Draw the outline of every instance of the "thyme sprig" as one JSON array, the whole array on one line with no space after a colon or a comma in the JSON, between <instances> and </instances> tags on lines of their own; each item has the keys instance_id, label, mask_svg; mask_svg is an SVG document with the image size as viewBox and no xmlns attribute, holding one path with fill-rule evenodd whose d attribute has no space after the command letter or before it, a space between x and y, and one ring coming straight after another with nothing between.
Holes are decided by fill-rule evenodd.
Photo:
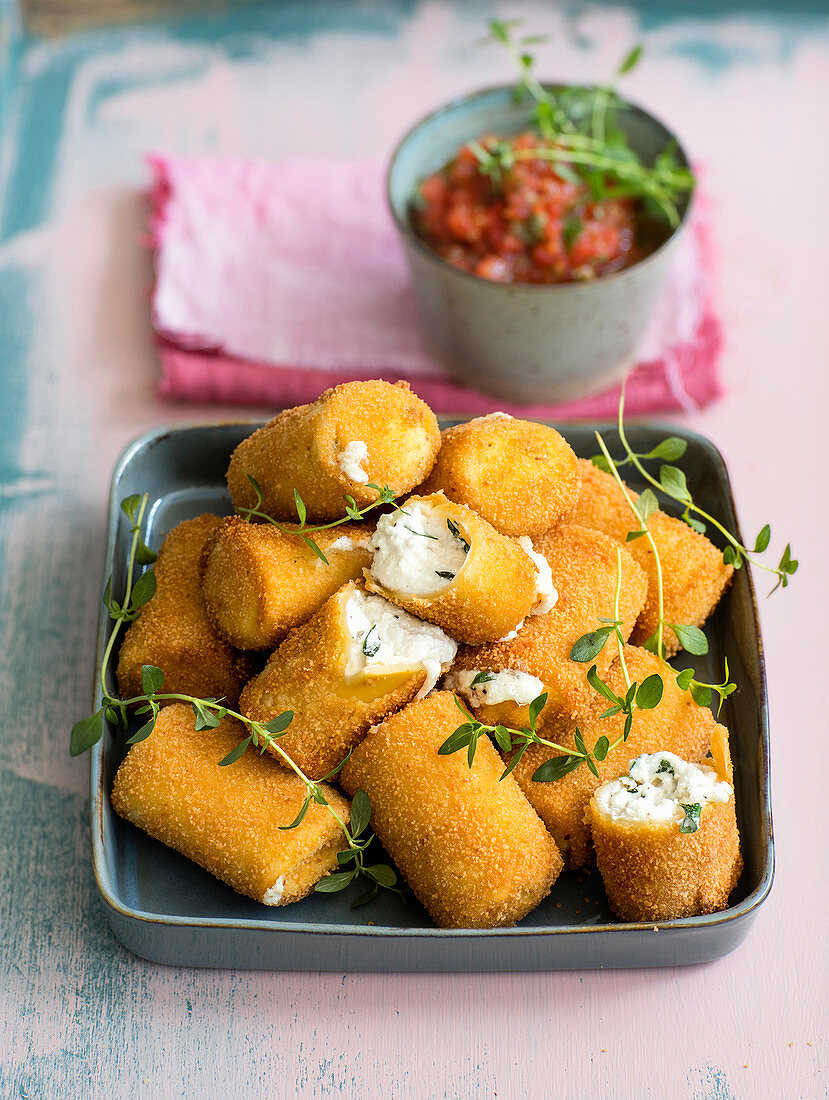
<instances>
[{"instance_id":1,"label":"thyme sprig","mask_svg":"<svg viewBox=\"0 0 829 1100\"><path fill-rule=\"evenodd\" d=\"M257 722L226 706L221 699L196 697L185 693L163 691L164 673L154 665L142 665L142 693L123 700L111 694L106 684L106 673L122 625L134 620L156 591L155 575L148 569L133 581L135 565L150 564L156 557L146 546L140 534L148 499L146 494L126 498L120 506L130 523L131 539L124 596L121 602L113 600L111 576L107 583L103 599L113 624L108 637L99 671L102 703L98 711L74 723L70 738L70 754L75 757L93 747L102 738L104 718L124 731L128 729L130 709L148 720L125 741L130 746L151 736L162 705L173 701L189 704L194 711L194 730L199 731L217 728L225 717L232 717L246 728L248 734L218 765L229 766L238 761L251 745L263 754L268 748L300 779L306 790L306 797L295 819L280 829L288 830L298 827L304 819L312 803L325 807L334 819L345 837L347 847L337 855L339 866L347 868L322 880L314 887L318 892L331 893L342 890L359 876L368 880L369 889L354 902L354 907L373 900L381 887L404 897L394 869L386 864L369 862L367 852L374 838L367 830L370 822L371 808L366 791L358 790L352 800L349 826L326 797L322 784L336 775L348 760L348 756L320 780L310 779L278 743L293 719L293 712L286 711L266 723Z\"/></svg>"},{"instance_id":2,"label":"thyme sprig","mask_svg":"<svg viewBox=\"0 0 829 1100\"><path fill-rule=\"evenodd\" d=\"M622 735L614 742L613 747L627 740L630 734L636 709L654 709L661 701L664 690L663 680L658 673L651 674L639 684L632 682L625 656L625 640L622 630L623 623L620 617L620 603L622 580L622 565L621 548L616 548L617 570L614 598L614 618L601 620L602 626L578 639L571 649L570 659L580 664L593 661L603 649L609 637L613 636L616 642L619 661L626 687L624 695L619 695L599 676L597 667L594 663L587 673L587 682L612 705L599 718L610 717L621 713L625 715Z\"/></svg>"},{"instance_id":3,"label":"thyme sprig","mask_svg":"<svg viewBox=\"0 0 829 1100\"><path fill-rule=\"evenodd\" d=\"M496 42L506 49L517 71L516 100L530 99L532 103L529 120L549 146L515 150L505 141L470 142L468 146L478 160L480 173L488 176L497 190L502 188L504 175L522 160L545 160L555 164L558 176L575 184L588 184L594 201L633 197L643 199L655 213L665 218L673 229L680 223L680 199L694 187L694 174L680 162L674 143L666 147L656 157L652 166L646 166L632 149L617 122L618 110L626 105L611 83L592 88L569 86L554 91L540 82L535 74L535 59L529 47L546 40L546 36L516 34L521 20L489 20L487 42ZM644 54L641 44L632 48L614 73L615 80L633 70Z\"/></svg>"},{"instance_id":4,"label":"thyme sprig","mask_svg":"<svg viewBox=\"0 0 829 1100\"><path fill-rule=\"evenodd\" d=\"M505 779L517 766L526 751L531 744L541 745L563 754L555 758L558 763L554 774L544 778L559 778L584 762L597 775L596 762L604 759L609 745L607 738L600 737L593 749L588 750L578 729L575 733L575 748L569 748L540 736L537 730L537 721L548 700L547 693L542 693L529 704L528 726L519 729L498 724L493 726L481 722L471 714L455 694L455 704L467 720L452 733L438 749L439 755L450 755L466 748L468 765L472 768L480 738L490 736L504 753L513 753L500 779ZM543 781L538 774L552 761L548 761L537 770L532 779Z\"/></svg>"},{"instance_id":5,"label":"thyme sprig","mask_svg":"<svg viewBox=\"0 0 829 1100\"><path fill-rule=\"evenodd\" d=\"M373 483L368 483L367 488L376 489L379 498L360 509L351 495L344 495L346 514L342 517L326 523L312 524L307 523L307 508L298 491L294 488L294 497L298 520L298 524L290 525L279 522L262 509L264 497L260 485L252 475L248 474L247 478L256 495L256 501L253 507L244 506L237 509L238 513L249 522L257 519L268 523L284 533L301 537L303 541L326 565L330 564L319 545L309 536L309 532L314 532L331 529L351 521L359 521L368 513L384 505L390 504L400 511L404 511L395 503L396 493L387 486L382 487Z\"/></svg>"},{"instance_id":6,"label":"thyme sprig","mask_svg":"<svg viewBox=\"0 0 829 1100\"><path fill-rule=\"evenodd\" d=\"M619 439L625 453L621 459L612 459L604 446L601 455L592 456L593 463L609 473L629 464L656 490L679 502L684 508L681 518L699 533L705 533L709 523L723 536L727 544L723 551L723 561L738 570L745 562L770 573L778 578L770 593L788 586L789 578L797 572L799 562L791 557L791 545L787 543L777 566L773 567L759 560L757 556L767 550L771 540L771 527L766 523L760 530L750 551L717 519L698 505L692 498L684 472L672 463L682 457L688 444L678 437L668 437L649 452L642 454L634 451L627 438L624 422L624 405L625 395L623 389L619 404L617 423ZM654 459L665 459L659 470L658 478L654 477L642 463ZM627 538L637 537L632 533Z\"/></svg>"},{"instance_id":7,"label":"thyme sprig","mask_svg":"<svg viewBox=\"0 0 829 1100\"><path fill-rule=\"evenodd\" d=\"M707 683L698 679L693 669L685 669L677 675L665 658L664 634L667 627L673 630L684 649L693 655L705 655L709 648L705 633L696 625L666 622L664 608L663 570L660 554L648 522L658 508L658 500L652 489L648 488L635 500L619 474L619 467L631 461L635 465L643 460L659 458L678 459L684 454L687 444L677 437L668 437L646 454L635 454L629 444L624 429L624 386L619 403L618 430L628 457L622 460L613 459L601 434L595 433L601 453L591 458L595 464L613 476L628 506L637 518L638 526L626 535L627 542L642 537L647 538L653 558L657 580L658 622L653 635L643 643L644 647L655 654L666 668L674 674L679 688L689 691L698 704L708 706L715 694L718 698L717 715L726 698L736 690L736 684L730 681L728 662L724 663L725 673L722 683ZM615 607L615 620L600 620L603 624L577 641L571 652L571 659L579 661L591 660L600 652L610 633L615 630L622 655L618 605L619 586L621 578L621 556L617 550L617 585ZM685 475L678 467L671 467L676 472L671 475L672 484L686 484ZM687 521L698 530L696 522L692 517ZM686 487L689 507L694 506ZM664 489L661 483L652 482L657 488ZM795 561L793 571L798 567Z\"/></svg>"},{"instance_id":8,"label":"thyme sprig","mask_svg":"<svg viewBox=\"0 0 829 1100\"><path fill-rule=\"evenodd\" d=\"M504 779L513 772L530 745L538 745L555 751L558 755L549 758L536 769L531 777L534 782L553 782L585 764L595 776L599 776L597 764L603 761L611 751L629 738L634 709L651 709L659 704L662 694L662 681L658 675L649 676L641 685L631 684L624 698L618 696L602 682L594 665L587 674L590 682L610 698L614 705L605 715L623 710L627 716L622 734L612 741L604 733L598 737L592 748L588 748L578 727L573 731L574 747L568 747L540 735L537 729L538 718L548 699L547 693L543 693L530 702L528 726L520 728L482 723L469 712L456 695L455 703L467 720L454 731L439 748L438 753L447 756L466 748L468 765L472 767L480 738L489 735L505 754L512 754L499 780Z\"/></svg>"}]
</instances>

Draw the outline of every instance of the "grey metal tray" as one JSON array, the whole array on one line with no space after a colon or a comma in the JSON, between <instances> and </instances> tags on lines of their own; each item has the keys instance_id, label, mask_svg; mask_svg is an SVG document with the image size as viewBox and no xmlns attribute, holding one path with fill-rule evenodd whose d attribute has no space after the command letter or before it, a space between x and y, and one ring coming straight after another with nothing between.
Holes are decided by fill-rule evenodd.
<instances>
[{"instance_id":1,"label":"grey metal tray","mask_svg":"<svg viewBox=\"0 0 829 1100\"><path fill-rule=\"evenodd\" d=\"M125 752L124 737L105 724L103 740L91 751L91 804L93 863L97 884L115 935L132 952L156 962L193 966L297 970L372 971L501 971L670 966L708 961L726 954L743 940L770 888L773 875L773 842L769 799L768 718L762 648L751 577L743 568L708 625L710 654L694 661L697 669L718 677L726 656L739 689L725 704L721 718L731 731L738 816L745 868L729 909L715 915L649 925L619 923L610 912L598 874L564 873L545 902L515 928L484 931L438 930L416 902L405 907L392 895L353 911L349 905L360 889L355 884L342 894L313 896L283 909L266 908L237 894L192 863L115 816L108 799L114 774ZM223 479L231 450L260 423L250 421L155 429L129 445L113 472L105 571L113 573L113 595L123 590L128 538L127 524L119 510L120 500L133 493L150 493L147 541L155 549L172 525L203 512L227 513L231 510ZM719 452L704 438L671 425L630 424L630 443L645 452L666 434L679 435L689 442L682 464L696 501L733 530L738 529L727 473ZM609 442L616 438L612 424L557 425L580 456L596 452L593 428L602 430ZM103 609L98 636L99 663L110 624Z\"/></svg>"}]
</instances>

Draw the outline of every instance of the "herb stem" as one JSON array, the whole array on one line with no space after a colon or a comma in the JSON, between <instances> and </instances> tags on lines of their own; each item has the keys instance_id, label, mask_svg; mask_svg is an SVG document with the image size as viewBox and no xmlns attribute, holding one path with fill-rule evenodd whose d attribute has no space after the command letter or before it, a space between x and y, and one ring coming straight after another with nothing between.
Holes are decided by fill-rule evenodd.
<instances>
[{"instance_id":1,"label":"herb stem","mask_svg":"<svg viewBox=\"0 0 829 1100\"><path fill-rule=\"evenodd\" d=\"M740 555L753 566L775 575L780 575L780 569L765 564L749 553L746 547L718 520L689 499L682 502L691 510L715 527ZM645 480L661 493L665 491L661 483L645 468L640 459L627 440L623 418L625 395L623 386L618 413L618 431L621 442L633 465ZM603 450L615 473L615 466L604 448ZM662 596L662 587L660 582L659 592Z\"/></svg>"},{"instance_id":2,"label":"herb stem","mask_svg":"<svg viewBox=\"0 0 829 1100\"><path fill-rule=\"evenodd\" d=\"M129 606L132 591L135 562L141 526L148 501L148 494L144 493L141 499L131 531L132 537L128 563L127 579L123 603L124 609ZM118 634L124 619L120 616L116 619L107 641L102 660L100 671L100 682L103 696L107 698L106 672Z\"/></svg>"},{"instance_id":3,"label":"herb stem","mask_svg":"<svg viewBox=\"0 0 829 1100\"><path fill-rule=\"evenodd\" d=\"M610 470L630 508L641 524L649 543L654 559L657 576L658 606L657 641L657 655L661 661L665 663L663 647L664 617L663 577L661 559L647 521L641 517L627 487L623 481L600 433L596 432L596 438ZM620 408L624 398L624 392L620 402ZM618 620L618 610L616 616Z\"/></svg>"},{"instance_id":4,"label":"herb stem","mask_svg":"<svg viewBox=\"0 0 829 1100\"><path fill-rule=\"evenodd\" d=\"M624 654L624 642L620 626L620 598L622 578L622 566L621 547L616 547L617 567L617 574L614 598L614 615L616 624L614 632L616 636L619 659L627 689L631 688L631 680Z\"/></svg>"}]
</instances>

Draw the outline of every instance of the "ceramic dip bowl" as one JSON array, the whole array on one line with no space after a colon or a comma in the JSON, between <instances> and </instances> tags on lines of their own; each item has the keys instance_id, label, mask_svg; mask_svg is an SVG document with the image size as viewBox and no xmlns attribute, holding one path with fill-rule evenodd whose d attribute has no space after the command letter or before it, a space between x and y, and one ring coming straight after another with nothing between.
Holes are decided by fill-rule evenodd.
<instances>
[{"instance_id":1,"label":"ceramic dip bowl","mask_svg":"<svg viewBox=\"0 0 829 1100\"><path fill-rule=\"evenodd\" d=\"M393 154L387 176L387 199L406 251L419 311L422 338L428 351L437 357L457 381L506 399L524 403L573 400L598 392L625 374L635 361L636 349L654 309L674 250L687 224L690 195L679 205L680 223L648 256L631 266L589 281L552 284L497 283L454 268L415 235L410 222L410 205L421 181L443 167L465 143L489 132L508 137L529 128L529 107L514 99L514 87L504 85L467 95L431 112L408 131ZM618 123L633 149L647 165L675 138L656 118L635 105L627 104L618 110ZM677 144L678 162L687 167L686 155Z\"/></svg>"}]
</instances>

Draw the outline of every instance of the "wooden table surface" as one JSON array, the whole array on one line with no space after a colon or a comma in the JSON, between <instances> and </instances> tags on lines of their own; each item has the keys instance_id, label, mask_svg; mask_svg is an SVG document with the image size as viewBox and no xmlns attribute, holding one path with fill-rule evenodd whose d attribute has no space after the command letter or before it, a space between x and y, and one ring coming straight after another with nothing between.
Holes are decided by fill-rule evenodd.
<instances>
[{"instance_id":1,"label":"wooden table surface","mask_svg":"<svg viewBox=\"0 0 829 1100\"><path fill-rule=\"evenodd\" d=\"M422 2L302 3L298 0L195 21L102 30L61 40L14 43L5 73L0 164L0 638L0 929L0 1094L4 1097L321 1097L808 1098L827 1096L827 835L824 616L829 608L826 489L827 333L826 101L829 90L829 33L817 1L733 15L713 0L675 5L562 5L566 18L547 5ZM88 709L102 569L105 500L111 466L124 444L151 425L217 416L223 410L163 405L154 394L156 374L146 299L150 261L141 246L146 151L232 152L271 157L384 155L403 127L423 109L467 88L508 76L504 59L473 45L493 9L555 34L543 51L545 71L565 79L602 77L636 39L645 42L648 60L629 80L629 95L651 105L678 130L701 164L716 206L727 397L690 423L716 441L729 463L744 529L751 534L769 520L777 546L789 539L802 566L790 589L761 601L771 700L777 878L748 940L728 957L706 966L652 971L465 975L266 973L165 969L130 956L110 934L91 874L88 823L88 761L67 756L68 728Z\"/></svg>"}]
</instances>

